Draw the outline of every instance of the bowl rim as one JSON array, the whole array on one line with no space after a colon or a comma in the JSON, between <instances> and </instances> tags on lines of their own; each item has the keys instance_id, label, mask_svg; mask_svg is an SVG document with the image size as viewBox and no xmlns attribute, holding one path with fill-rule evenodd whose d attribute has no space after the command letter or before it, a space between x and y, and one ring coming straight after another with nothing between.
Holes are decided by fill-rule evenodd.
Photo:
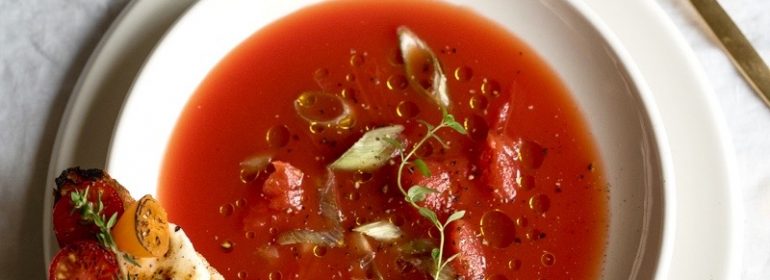
<instances>
[{"instance_id":1,"label":"bowl rim","mask_svg":"<svg viewBox=\"0 0 770 280\"><path fill-rule=\"evenodd\" d=\"M674 249L673 243L676 231L676 206L675 179L672 155L667 135L652 92L638 67L615 33L607 25L585 2L578 0L567 0L560 3L570 8L579 16L586 20L598 34L605 44L609 46L609 51L618 59L620 67L630 78L627 82L634 87L641 104L640 108L650 125L651 136L659 163L662 182L660 199L662 203L660 207L662 211L660 250L655 259L653 265L655 279L666 279L669 271ZM643 262L650 258L644 258L650 220L650 213L645 209L652 207L650 200L650 189L645 190L645 206L644 223L640 249L638 250L629 279L637 279ZM539 0L544 3L549 1Z\"/></svg>"}]
</instances>

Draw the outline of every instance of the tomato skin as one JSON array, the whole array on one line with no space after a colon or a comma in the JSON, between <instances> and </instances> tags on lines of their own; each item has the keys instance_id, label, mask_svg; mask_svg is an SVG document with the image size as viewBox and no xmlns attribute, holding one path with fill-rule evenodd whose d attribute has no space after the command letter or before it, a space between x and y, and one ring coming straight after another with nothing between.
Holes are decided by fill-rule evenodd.
<instances>
[{"instance_id":1,"label":"tomato skin","mask_svg":"<svg viewBox=\"0 0 770 280\"><path fill-rule=\"evenodd\" d=\"M49 268L48 280L110 280L119 279L120 269L116 257L114 253L105 249L97 241L80 241L68 245L60 250L55 256Z\"/></svg>"},{"instance_id":2,"label":"tomato skin","mask_svg":"<svg viewBox=\"0 0 770 280\"><path fill-rule=\"evenodd\" d=\"M53 211L53 218L54 232L60 247L64 247L74 242L82 240L95 240L99 229L92 221L86 221L81 218L80 211L74 209L74 206L70 198L71 192L75 190L83 192L88 187L87 199L97 207L99 197L104 205L103 214L106 222L113 214L117 214L118 218L122 215L124 208L123 201L115 189L101 181L86 184L70 187L67 189L61 189L63 197L55 205Z\"/></svg>"}]
</instances>

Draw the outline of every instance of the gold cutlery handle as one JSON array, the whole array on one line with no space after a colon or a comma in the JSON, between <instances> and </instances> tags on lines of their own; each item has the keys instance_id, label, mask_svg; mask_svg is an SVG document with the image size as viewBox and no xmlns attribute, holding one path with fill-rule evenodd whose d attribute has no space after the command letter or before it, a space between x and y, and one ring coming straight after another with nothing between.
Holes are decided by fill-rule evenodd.
<instances>
[{"instance_id":1,"label":"gold cutlery handle","mask_svg":"<svg viewBox=\"0 0 770 280\"><path fill-rule=\"evenodd\" d=\"M768 106L770 106L770 69L765 63L743 34L716 0L690 0L693 5L708 25L721 43L728 52L733 62L747 81Z\"/></svg>"}]
</instances>

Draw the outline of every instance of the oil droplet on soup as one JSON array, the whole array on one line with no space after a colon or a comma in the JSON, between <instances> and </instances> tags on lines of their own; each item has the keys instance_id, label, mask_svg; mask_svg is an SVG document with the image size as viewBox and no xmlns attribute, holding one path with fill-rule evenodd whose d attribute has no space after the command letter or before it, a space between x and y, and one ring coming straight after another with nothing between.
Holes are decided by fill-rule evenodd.
<instances>
[{"instance_id":1,"label":"oil droplet on soup","mask_svg":"<svg viewBox=\"0 0 770 280\"><path fill-rule=\"evenodd\" d=\"M473 76L473 71L470 67L462 66L461 67L457 67L454 71L454 78L458 81L466 81L470 80Z\"/></svg>"},{"instance_id":2,"label":"oil droplet on soup","mask_svg":"<svg viewBox=\"0 0 770 280\"><path fill-rule=\"evenodd\" d=\"M534 176L530 175L525 175L523 176L519 176L516 178L518 186L522 189L525 190L531 190L535 188L535 180Z\"/></svg>"},{"instance_id":3,"label":"oil droplet on soup","mask_svg":"<svg viewBox=\"0 0 770 280\"><path fill-rule=\"evenodd\" d=\"M313 252L314 256L319 257L324 257L322 256L326 255L327 249L326 247L317 245L313 247Z\"/></svg>"},{"instance_id":4,"label":"oil droplet on soup","mask_svg":"<svg viewBox=\"0 0 770 280\"><path fill-rule=\"evenodd\" d=\"M269 146L276 148L280 148L285 146L289 143L290 137L290 133L287 127L283 125L277 125L269 129L266 135L266 140Z\"/></svg>"},{"instance_id":5,"label":"oil droplet on soup","mask_svg":"<svg viewBox=\"0 0 770 280\"><path fill-rule=\"evenodd\" d=\"M489 129L488 125L486 121L483 117L474 114L470 117L466 118L463 124L468 133L472 139L479 141L483 141L486 137Z\"/></svg>"},{"instance_id":6,"label":"oil droplet on soup","mask_svg":"<svg viewBox=\"0 0 770 280\"><path fill-rule=\"evenodd\" d=\"M495 80L485 78L482 82L481 87L480 89L483 94L496 97L500 95L501 93L501 88L499 83Z\"/></svg>"},{"instance_id":7,"label":"oil droplet on soup","mask_svg":"<svg viewBox=\"0 0 770 280\"><path fill-rule=\"evenodd\" d=\"M387 84L388 89L395 91L398 90L402 90L406 89L408 85L408 81L407 78L402 75L398 74L394 74L396 75L391 75L388 79L386 84Z\"/></svg>"},{"instance_id":8,"label":"oil droplet on soup","mask_svg":"<svg viewBox=\"0 0 770 280\"><path fill-rule=\"evenodd\" d=\"M245 233L245 237L248 239L253 239L257 236L256 232L252 231L248 231Z\"/></svg>"},{"instance_id":9,"label":"oil droplet on soup","mask_svg":"<svg viewBox=\"0 0 770 280\"><path fill-rule=\"evenodd\" d=\"M544 266L548 267L554 265L556 261L555 256L549 252L544 252L541 257L541 264Z\"/></svg>"},{"instance_id":10,"label":"oil droplet on soup","mask_svg":"<svg viewBox=\"0 0 770 280\"><path fill-rule=\"evenodd\" d=\"M270 280L280 280L282 279L282 275L281 272L270 272L268 278Z\"/></svg>"},{"instance_id":11,"label":"oil droplet on soup","mask_svg":"<svg viewBox=\"0 0 770 280\"><path fill-rule=\"evenodd\" d=\"M234 207L230 202L219 207L219 213L224 216L228 216L232 215L233 211L234 211Z\"/></svg>"},{"instance_id":12,"label":"oil droplet on soup","mask_svg":"<svg viewBox=\"0 0 770 280\"><path fill-rule=\"evenodd\" d=\"M530 209L534 210L537 214L541 214L541 215L545 213L549 210L550 206L550 200L547 195L543 194L538 194L531 196L528 202Z\"/></svg>"},{"instance_id":13,"label":"oil droplet on soup","mask_svg":"<svg viewBox=\"0 0 770 280\"><path fill-rule=\"evenodd\" d=\"M419 113L419 108L415 103L408 101L403 101L398 104L396 111L396 113L399 117L408 118L412 118L416 117Z\"/></svg>"},{"instance_id":14,"label":"oil droplet on soup","mask_svg":"<svg viewBox=\"0 0 770 280\"><path fill-rule=\"evenodd\" d=\"M487 108L488 104L488 101L486 97L479 95L474 95L470 98L469 103L469 105L471 109L479 110L483 110Z\"/></svg>"},{"instance_id":15,"label":"oil droplet on soup","mask_svg":"<svg viewBox=\"0 0 770 280\"><path fill-rule=\"evenodd\" d=\"M504 248L509 246L515 239L515 224L506 214L499 211L491 211L484 214L481 220L480 227L481 225L481 232L484 239L489 245L498 248Z\"/></svg>"},{"instance_id":16,"label":"oil droplet on soup","mask_svg":"<svg viewBox=\"0 0 770 280\"><path fill-rule=\"evenodd\" d=\"M354 54L352 54L350 58L350 65L353 66L358 67L363 65L365 61L365 59L364 55L356 53Z\"/></svg>"}]
</instances>

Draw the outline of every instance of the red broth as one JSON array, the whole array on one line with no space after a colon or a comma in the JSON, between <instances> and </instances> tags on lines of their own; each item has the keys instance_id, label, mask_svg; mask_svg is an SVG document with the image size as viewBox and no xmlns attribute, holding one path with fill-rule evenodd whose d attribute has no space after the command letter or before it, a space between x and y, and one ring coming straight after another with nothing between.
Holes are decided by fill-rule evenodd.
<instances>
[{"instance_id":1,"label":"red broth","mask_svg":"<svg viewBox=\"0 0 770 280\"><path fill-rule=\"evenodd\" d=\"M197 248L227 279L361 279L374 273L361 269L362 255L348 232L358 225L380 220L393 221L405 234L393 243L366 239L374 251L372 264L385 279L429 279L416 264L405 260L403 248L410 240L425 239L437 244L438 232L409 206L395 187L394 164L369 172L336 172L337 192L346 236L344 247L276 244L278 234L295 229L323 230L325 223L319 212L319 187L325 183L326 168L369 129L394 124L404 124L406 138L413 142L426 132L417 120L438 123L441 116L435 103L411 88L398 52L397 27L406 25L432 48L447 74L453 115L470 130L469 137L445 129L439 135L451 144L447 150L435 141L420 152L435 174L445 169L454 187L452 209L468 211L461 223L469 230L467 237L484 260L481 272L488 279L588 279L600 277L607 234L607 189L596 147L575 103L555 73L526 44L487 20L463 8L428 1L332 1L301 10L260 30L235 49L211 72L188 103L173 134L163 166L159 196L171 219L183 227ZM244 184L241 179L239 162L262 153L303 171L303 207L295 211L273 211L263 189L266 175ZM511 199L503 199L484 184L483 176L502 176L482 163L490 134L523 141L520 183ZM352 122L339 126L324 127L312 124L297 115L293 102L304 92L322 92L341 97L352 105ZM507 122L497 122L499 109L508 104ZM482 234L481 218L497 223ZM446 246L448 255L452 250L451 239Z\"/></svg>"}]
</instances>

